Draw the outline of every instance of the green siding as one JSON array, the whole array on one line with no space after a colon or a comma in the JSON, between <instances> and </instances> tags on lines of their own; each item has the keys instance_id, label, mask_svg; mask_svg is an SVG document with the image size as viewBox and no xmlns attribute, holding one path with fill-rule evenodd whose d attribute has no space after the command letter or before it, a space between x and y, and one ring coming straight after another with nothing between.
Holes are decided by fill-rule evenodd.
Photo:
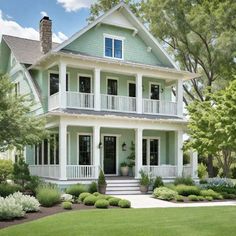
<instances>
[{"instance_id":1,"label":"green siding","mask_svg":"<svg viewBox=\"0 0 236 236\"><path fill-rule=\"evenodd\" d=\"M124 60L138 63L154 65L162 65L162 63L158 56L153 54L152 52L147 52L147 46L144 42L139 36L140 35L133 36L133 31L131 30L113 26L103 25L98 26L100 27L94 27L78 38L64 48L64 49L78 52L98 57L104 57L104 33L107 34L122 37L124 37Z\"/></svg>"}]
</instances>

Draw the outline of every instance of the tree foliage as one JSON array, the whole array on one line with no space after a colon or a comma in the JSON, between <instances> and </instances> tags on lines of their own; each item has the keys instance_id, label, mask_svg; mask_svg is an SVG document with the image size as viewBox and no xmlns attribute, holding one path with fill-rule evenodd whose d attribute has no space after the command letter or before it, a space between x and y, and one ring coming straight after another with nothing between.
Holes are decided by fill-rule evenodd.
<instances>
[{"instance_id":1,"label":"tree foliage","mask_svg":"<svg viewBox=\"0 0 236 236\"><path fill-rule=\"evenodd\" d=\"M186 147L195 149L202 155L208 155L210 154L216 156L220 167L223 169L223 174L228 177L231 164L235 161L236 145L236 79L225 89L217 92L213 94L208 94L209 100L201 102L200 101L196 101L189 105L187 109L188 109L190 115L190 119L188 127L191 140L187 143Z\"/></svg>"},{"instance_id":2,"label":"tree foliage","mask_svg":"<svg viewBox=\"0 0 236 236\"><path fill-rule=\"evenodd\" d=\"M31 145L35 144L39 142L47 136L46 132L44 128L44 120L35 116L31 111L33 103L29 98L29 96L25 96L17 95L13 93L14 85L10 80L8 76L0 76L0 131L0 150L6 150L12 147L16 147L17 149L22 150L25 145Z\"/></svg>"}]
</instances>

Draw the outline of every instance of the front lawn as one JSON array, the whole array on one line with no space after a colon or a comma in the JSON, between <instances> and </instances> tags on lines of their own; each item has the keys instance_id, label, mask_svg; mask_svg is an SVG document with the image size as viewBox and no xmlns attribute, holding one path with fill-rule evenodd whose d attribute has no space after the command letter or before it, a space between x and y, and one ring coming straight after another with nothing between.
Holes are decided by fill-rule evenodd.
<instances>
[{"instance_id":1,"label":"front lawn","mask_svg":"<svg viewBox=\"0 0 236 236\"><path fill-rule=\"evenodd\" d=\"M3 236L43 236L86 235L99 235L103 236L108 235L110 236L115 235L133 235L137 236L140 235L181 236L200 236L204 235L211 236L224 235L231 236L236 235L236 224L231 220L236 218L236 207L202 207L200 208L166 208L144 209L115 209L101 210L79 211L63 213L47 217L31 222L14 226L0 230L0 235Z\"/></svg>"}]
</instances>

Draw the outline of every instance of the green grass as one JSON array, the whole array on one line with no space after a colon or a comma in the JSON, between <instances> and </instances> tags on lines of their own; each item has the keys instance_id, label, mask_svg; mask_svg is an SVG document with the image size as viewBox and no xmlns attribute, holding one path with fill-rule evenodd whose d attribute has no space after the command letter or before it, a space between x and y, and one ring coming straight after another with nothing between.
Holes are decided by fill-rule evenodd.
<instances>
[{"instance_id":1,"label":"green grass","mask_svg":"<svg viewBox=\"0 0 236 236\"><path fill-rule=\"evenodd\" d=\"M195 236L218 236L225 235L230 236L236 235L236 224L231 220L236 218L236 207L203 207L201 208L170 208L140 209L116 209L100 210L78 211L57 214L57 215L47 217L34 221L14 226L0 230L0 235L3 236L44 236L48 235L53 236L91 235L100 236L127 235L144 236L154 235L167 236L190 236L188 235Z\"/></svg>"}]
</instances>

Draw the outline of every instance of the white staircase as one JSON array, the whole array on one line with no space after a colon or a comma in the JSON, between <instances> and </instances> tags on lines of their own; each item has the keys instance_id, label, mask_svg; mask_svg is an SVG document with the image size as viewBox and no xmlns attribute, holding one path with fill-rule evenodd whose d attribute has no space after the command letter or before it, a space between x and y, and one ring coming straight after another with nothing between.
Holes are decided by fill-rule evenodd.
<instances>
[{"instance_id":1,"label":"white staircase","mask_svg":"<svg viewBox=\"0 0 236 236\"><path fill-rule=\"evenodd\" d=\"M120 195L141 194L139 187L139 181L134 179L108 179L106 180L107 184L106 194L111 195Z\"/></svg>"}]
</instances>

